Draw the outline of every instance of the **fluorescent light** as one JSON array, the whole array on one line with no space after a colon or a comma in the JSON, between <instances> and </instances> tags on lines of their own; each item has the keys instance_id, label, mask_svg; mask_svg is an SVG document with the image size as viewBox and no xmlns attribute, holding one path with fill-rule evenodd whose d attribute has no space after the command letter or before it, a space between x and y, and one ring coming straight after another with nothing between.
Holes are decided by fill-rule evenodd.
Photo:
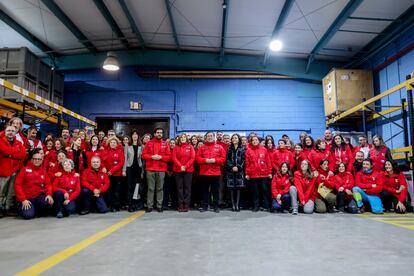
<instances>
[{"instance_id":1,"label":"fluorescent light","mask_svg":"<svg viewBox=\"0 0 414 276\"><path fill-rule=\"evenodd\" d=\"M110 51L107 53L107 57L105 60L103 65L103 69L110 71L117 71L120 69L116 54L114 52Z\"/></svg>"},{"instance_id":2,"label":"fluorescent light","mask_svg":"<svg viewBox=\"0 0 414 276\"><path fill-rule=\"evenodd\" d=\"M276 39L274 40L272 40L269 45L270 50L275 51L280 51L283 47L283 45L281 41Z\"/></svg>"}]
</instances>

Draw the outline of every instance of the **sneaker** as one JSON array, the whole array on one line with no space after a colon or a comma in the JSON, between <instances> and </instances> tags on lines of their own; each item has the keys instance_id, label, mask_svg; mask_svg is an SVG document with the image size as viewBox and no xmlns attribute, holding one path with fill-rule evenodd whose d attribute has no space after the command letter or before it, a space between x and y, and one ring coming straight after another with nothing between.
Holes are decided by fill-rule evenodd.
<instances>
[{"instance_id":1,"label":"sneaker","mask_svg":"<svg viewBox=\"0 0 414 276\"><path fill-rule=\"evenodd\" d=\"M220 211L221 210L217 207L213 209L215 210L214 211L215 213L219 213Z\"/></svg>"},{"instance_id":2,"label":"sneaker","mask_svg":"<svg viewBox=\"0 0 414 276\"><path fill-rule=\"evenodd\" d=\"M62 212L58 212L56 216L56 217L60 219L61 218L63 218L63 213Z\"/></svg>"},{"instance_id":3,"label":"sneaker","mask_svg":"<svg viewBox=\"0 0 414 276\"><path fill-rule=\"evenodd\" d=\"M295 207L292 211L292 215L298 215L298 211Z\"/></svg>"},{"instance_id":4,"label":"sneaker","mask_svg":"<svg viewBox=\"0 0 414 276\"><path fill-rule=\"evenodd\" d=\"M345 210L343 207L338 209L338 213L342 214L343 212L344 214Z\"/></svg>"},{"instance_id":5,"label":"sneaker","mask_svg":"<svg viewBox=\"0 0 414 276\"><path fill-rule=\"evenodd\" d=\"M89 214L89 211L87 210L82 210L80 213L80 215L85 215Z\"/></svg>"},{"instance_id":6,"label":"sneaker","mask_svg":"<svg viewBox=\"0 0 414 276\"><path fill-rule=\"evenodd\" d=\"M206 212L208 210L207 207L204 207L200 209L200 212Z\"/></svg>"}]
</instances>

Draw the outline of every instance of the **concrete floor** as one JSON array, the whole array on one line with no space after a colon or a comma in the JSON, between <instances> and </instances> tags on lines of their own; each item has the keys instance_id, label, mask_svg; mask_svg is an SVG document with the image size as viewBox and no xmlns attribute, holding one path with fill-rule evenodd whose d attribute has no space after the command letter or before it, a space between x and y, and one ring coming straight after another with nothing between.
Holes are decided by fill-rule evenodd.
<instances>
[{"instance_id":1,"label":"concrete floor","mask_svg":"<svg viewBox=\"0 0 414 276\"><path fill-rule=\"evenodd\" d=\"M353 215L344 214L308 215L293 216L289 214L252 213L248 211L237 213L223 211L219 214L198 212L180 213L169 211L162 214L154 213L143 215L122 228L46 271L44 275L208 275L337 275L341 274L366 275L412 275L414 271L414 231ZM77 216L59 220L51 217L25 221L13 218L0 219L0 275L12 275L90 236L131 215L124 211L116 214ZM414 224L414 215L407 215L408 223Z\"/></svg>"}]
</instances>

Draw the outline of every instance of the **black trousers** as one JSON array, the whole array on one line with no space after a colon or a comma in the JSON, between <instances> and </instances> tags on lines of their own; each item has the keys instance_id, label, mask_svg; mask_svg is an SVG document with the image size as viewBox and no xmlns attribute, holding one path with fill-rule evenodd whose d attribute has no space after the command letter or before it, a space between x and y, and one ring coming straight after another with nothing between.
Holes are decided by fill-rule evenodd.
<instances>
[{"instance_id":1,"label":"black trousers","mask_svg":"<svg viewBox=\"0 0 414 276\"><path fill-rule=\"evenodd\" d=\"M126 170L127 176L127 184L126 191L127 199L127 203L129 206L137 204L137 200L133 199L133 196L136 185L138 182L141 186L142 185L142 181L141 177L142 169L138 166L130 166L132 167L127 167L127 172ZM139 188L142 189L141 187Z\"/></svg>"},{"instance_id":2,"label":"black trousers","mask_svg":"<svg viewBox=\"0 0 414 276\"><path fill-rule=\"evenodd\" d=\"M219 192L220 180L220 176L200 176L200 178L202 185L202 192L203 196L202 205L204 209L207 209L209 204L210 199L210 195L212 195L212 207L214 208L218 208Z\"/></svg>"},{"instance_id":3,"label":"black trousers","mask_svg":"<svg viewBox=\"0 0 414 276\"><path fill-rule=\"evenodd\" d=\"M178 205L181 206L185 205L186 207L190 207L191 195L192 177L193 173L187 172L182 172L180 173L174 173L176 185L177 187Z\"/></svg>"},{"instance_id":4,"label":"black trousers","mask_svg":"<svg viewBox=\"0 0 414 276\"><path fill-rule=\"evenodd\" d=\"M122 176L111 176L108 178L110 178L109 197L109 202L111 207L114 208L119 208L120 206L120 192L121 188Z\"/></svg>"},{"instance_id":5,"label":"black trousers","mask_svg":"<svg viewBox=\"0 0 414 276\"><path fill-rule=\"evenodd\" d=\"M171 203L171 208L175 209L176 207L177 209L177 200L178 202L177 195L177 190L174 175L170 175L170 177L166 172L165 175L163 189L163 206L166 210L169 206L169 203Z\"/></svg>"},{"instance_id":6,"label":"black trousers","mask_svg":"<svg viewBox=\"0 0 414 276\"><path fill-rule=\"evenodd\" d=\"M393 195L393 194L385 190L381 192L380 196L385 210L390 210L392 208L392 204L396 205L397 201L397 200Z\"/></svg>"},{"instance_id":7,"label":"black trousers","mask_svg":"<svg viewBox=\"0 0 414 276\"><path fill-rule=\"evenodd\" d=\"M268 178L255 178L250 180L252 188L253 209L254 208L259 208L260 206L264 208L265 209L269 209L270 205L269 204L270 198L268 184Z\"/></svg>"}]
</instances>

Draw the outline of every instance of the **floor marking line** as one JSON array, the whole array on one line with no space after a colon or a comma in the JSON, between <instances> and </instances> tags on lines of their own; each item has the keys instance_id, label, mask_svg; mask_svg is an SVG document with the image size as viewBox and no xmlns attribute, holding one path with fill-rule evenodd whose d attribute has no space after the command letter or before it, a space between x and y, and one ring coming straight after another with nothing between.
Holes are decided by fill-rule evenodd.
<instances>
[{"instance_id":1,"label":"floor marking line","mask_svg":"<svg viewBox=\"0 0 414 276\"><path fill-rule=\"evenodd\" d=\"M414 230L414 226L412 225L407 225L401 224L391 220L387 220L383 218L379 215L368 215L362 214L357 216L368 219L373 221L380 222L386 224L392 225L397 227L406 229L410 230Z\"/></svg>"},{"instance_id":2,"label":"floor marking line","mask_svg":"<svg viewBox=\"0 0 414 276\"><path fill-rule=\"evenodd\" d=\"M130 216L114 224L99 232L94 234L83 240L45 259L22 271L15 275L21 276L26 275L38 275L54 266L67 259L73 255L88 247L93 244L105 237L118 230L146 213L142 211Z\"/></svg>"}]
</instances>

